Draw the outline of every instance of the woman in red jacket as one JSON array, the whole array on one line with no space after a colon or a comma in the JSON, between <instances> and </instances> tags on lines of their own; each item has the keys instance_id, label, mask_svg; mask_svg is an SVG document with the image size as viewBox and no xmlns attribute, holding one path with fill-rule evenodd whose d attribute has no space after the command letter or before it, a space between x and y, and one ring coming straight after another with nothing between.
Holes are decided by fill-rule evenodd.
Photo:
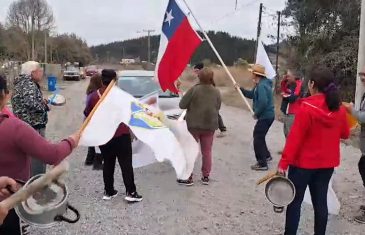
<instances>
[{"instance_id":1,"label":"woman in red jacket","mask_svg":"<svg viewBox=\"0 0 365 235\"><path fill-rule=\"evenodd\" d=\"M311 96L302 100L302 103L298 111L290 133L287 140L278 169L279 173L284 173L289 166L288 178L294 183L296 190L296 195L294 201L287 207L286 217L285 234L288 235L296 234L300 218L300 211L305 191L308 185L311 194L315 217L315 226L314 230L316 235L325 235L328 217L327 196L328 186L334 170L340 164L340 139L348 139L350 132L346 117L346 112L345 108L341 106L339 92L334 82L334 75L328 68L316 68L310 73L308 86Z\"/></svg>"}]
</instances>

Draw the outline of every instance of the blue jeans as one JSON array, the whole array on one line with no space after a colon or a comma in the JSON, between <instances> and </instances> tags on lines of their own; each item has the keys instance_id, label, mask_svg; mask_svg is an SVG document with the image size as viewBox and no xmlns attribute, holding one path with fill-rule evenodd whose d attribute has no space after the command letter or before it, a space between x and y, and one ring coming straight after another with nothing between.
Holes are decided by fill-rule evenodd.
<instances>
[{"instance_id":1,"label":"blue jeans","mask_svg":"<svg viewBox=\"0 0 365 235\"><path fill-rule=\"evenodd\" d=\"M290 166L288 177L293 183L296 190L296 194L294 199L292 203L288 206L286 214L285 235L296 235L299 223L301 210L301 206L307 186L309 186L312 202L314 209L315 222L314 229L314 235L325 235L326 231L328 216L327 195L329 182L333 174L334 170L333 168L325 169L304 169Z\"/></svg>"},{"instance_id":2,"label":"blue jeans","mask_svg":"<svg viewBox=\"0 0 365 235\"><path fill-rule=\"evenodd\" d=\"M39 174L44 174L46 171L46 164L42 161L38 159L34 158L32 158L31 161L31 177L32 177ZM40 129L36 129L36 130L41 136L45 138L45 133L46 129L44 128Z\"/></svg>"}]
</instances>

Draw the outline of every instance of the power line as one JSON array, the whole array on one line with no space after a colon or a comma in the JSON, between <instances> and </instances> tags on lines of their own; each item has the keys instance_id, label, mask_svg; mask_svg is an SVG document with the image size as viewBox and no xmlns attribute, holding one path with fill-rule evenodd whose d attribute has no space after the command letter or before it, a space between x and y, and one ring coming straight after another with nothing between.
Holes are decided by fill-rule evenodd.
<instances>
[{"instance_id":1,"label":"power line","mask_svg":"<svg viewBox=\"0 0 365 235\"><path fill-rule=\"evenodd\" d=\"M235 15L246 7L247 7L259 2L259 0L253 0L247 3L243 4L237 8L236 6L235 10L227 13L221 17L218 18L211 22L211 24L215 24L219 23L223 20L227 18L232 17L232 15Z\"/></svg>"}]
</instances>

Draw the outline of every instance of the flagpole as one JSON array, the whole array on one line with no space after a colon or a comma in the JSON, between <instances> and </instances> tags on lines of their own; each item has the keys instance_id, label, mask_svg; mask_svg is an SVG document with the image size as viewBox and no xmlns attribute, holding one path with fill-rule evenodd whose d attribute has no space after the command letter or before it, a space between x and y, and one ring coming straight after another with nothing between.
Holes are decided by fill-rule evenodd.
<instances>
[{"instance_id":1,"label":"flagpole","mask_svg":"<svg viewBox=\"0 0 365 235\"><path fill-rule=\"evenodd\" d=\"M114 80L110 82L110 83L97 103L92 110L83 123L79 131L80 135L84 131L91 119L94 114L102 101L103 101L108 94L109 92L115 84L117 82Z\"/></svg>"},{"instance_id":2,"label":"flagpole","mask_svg":"<svg viewBox=\"0 0 365 235\"><path fill-rule=\"evenodd\" d=\"M187 3L186 0L181 0L184 2L190 13L199 27L210 46L218 58L223 67L231 80L234 83L232 84L237 84L237 83L228 69L226 65L220 55L211 41L209 37L197 19L194 15L191 9ZM248 108L251 113L254 114L254 113L248 101L241 91L238 87L235 87L235 88L238 92Z\"/></svg>"}]
</instances>

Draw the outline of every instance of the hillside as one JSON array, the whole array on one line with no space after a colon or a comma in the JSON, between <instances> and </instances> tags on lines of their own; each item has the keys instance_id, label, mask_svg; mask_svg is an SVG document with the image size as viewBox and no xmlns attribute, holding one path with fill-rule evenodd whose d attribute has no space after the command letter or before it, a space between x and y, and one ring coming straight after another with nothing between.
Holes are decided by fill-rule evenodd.
<instances>
[{"instance_id":1,"label":"hillside","mask_svg":"<svg viewBox=\"0 0 365 235\"><path fill-rule=\"evenodd\" d=\"M90 48L93 56L98 62L110 62L114 63L119 61L123 58L138 58L142 61L146 61L148 57L148 37L142 37L140 38L134 39L95 46ZM250 62L253 62L254 54L255 41L253 40L239 38L224 32L217 32L209 31L208 34L214 44L224 60L228 65L232 65L238 58L242 58ZM215 63L219 62L206 41L204 41L195 54L191 62L194 63L207 59ZM151 58L152 62L155 62L157 57L160 36L155 35L150 37L151 43Z\"/></svg>"}]
</instances>

